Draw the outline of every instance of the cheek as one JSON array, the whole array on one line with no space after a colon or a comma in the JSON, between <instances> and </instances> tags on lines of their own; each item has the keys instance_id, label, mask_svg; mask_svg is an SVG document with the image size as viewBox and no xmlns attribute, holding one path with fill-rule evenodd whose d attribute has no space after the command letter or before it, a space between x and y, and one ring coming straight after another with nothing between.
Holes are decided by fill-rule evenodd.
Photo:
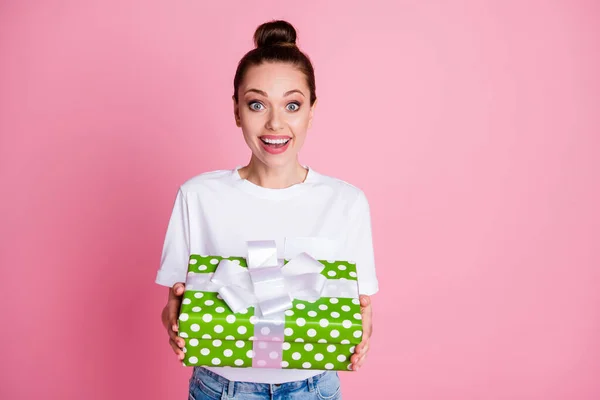
<instances>
[{"instance_id":1,"label":"cheek","mask_svg":"<svg viewBox=\"0 0 600 400\"><path fill-rule=\"evenodd\" d=\"M262 119L260 114L251 112L246 112L240 114L242 128L250 133L260 128L264 123Z\"/></svg>"},{"instance_id":2,"label":"cheek","mask_svg":"<svg viewBox=\"0 0 600 400\"><path fill-rule=\"evenodd\" d=\"M300 135L301 135L305 134L308 129L309 121L309 116L308 114L304 114L302 115L296 115L289 120L289 126L291 127L295 134Z\"/></svg>"}]
</instances>

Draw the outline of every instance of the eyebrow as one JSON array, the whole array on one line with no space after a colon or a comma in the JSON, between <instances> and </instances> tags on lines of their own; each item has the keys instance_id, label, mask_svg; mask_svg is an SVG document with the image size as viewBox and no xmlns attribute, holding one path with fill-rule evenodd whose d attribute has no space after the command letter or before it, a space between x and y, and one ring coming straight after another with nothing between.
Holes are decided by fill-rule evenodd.
<instances>
[{"instance_id":1,"label":"eyebrow","mask_svg":"<svg viewBox=\"0 0 600 400\"><path fill-rule=\"evenodd\" d=\"M251 92L257 93L265 97L268 97L267 93L261 90L252 88L247 90L246 90L244 94ZM294 93L298 93L304 97L305 97L304 93L298 89L293 89L284 93L284 97Z\"/></svg>"}]
</instances>

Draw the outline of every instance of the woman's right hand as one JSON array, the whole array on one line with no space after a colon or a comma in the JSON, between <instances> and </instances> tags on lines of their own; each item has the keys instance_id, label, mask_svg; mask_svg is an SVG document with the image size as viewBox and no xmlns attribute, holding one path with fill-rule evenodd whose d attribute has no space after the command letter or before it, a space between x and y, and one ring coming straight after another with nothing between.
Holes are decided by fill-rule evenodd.
<instances>
[{"instance_id":1,"label":"woman's right hand","mask_svg":"<svg viewBox=\"0 0 600 400\"><path fill-rule=\"evenodd\" d=\"M177 355L179 360L183 360L184 356L183 349L185 342L183 338L177 336L178 328L178 324L177 322L178 318L183 295L185 288L185 284L180 282L174 284L172 288L169 289L169 297L167 303L163 309L162 314L162 322L168 333L169 338L169 342L174 351Z\"/></svg>"}]
</instances>

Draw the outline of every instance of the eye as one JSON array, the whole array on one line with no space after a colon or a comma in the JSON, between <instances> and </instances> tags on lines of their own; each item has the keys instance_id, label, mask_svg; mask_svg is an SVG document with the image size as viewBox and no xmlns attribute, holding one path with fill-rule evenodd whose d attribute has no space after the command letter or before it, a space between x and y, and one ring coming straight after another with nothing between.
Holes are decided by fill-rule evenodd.
<instances>
[{"instance_id":1,"label":"eye","mask_svg":"<svg viewBox=\"0 0 600 400\"><path fill-rule=\"evenodd\" d=\"M260 102L254 101L248 104L250 109L254 111L261 111L264 107Z\"/></svg>"},{"instance_id":2,"label":"eye","mask_svg":"<svg viewBox=\"0 0 600 400\"><path fill-rule=\"evenodd\" d=\"M288 111L295 112L299 110L300 106L300 104L296 102L292 102L287 105L286 108Z\"/></svg>"}]
</instances>

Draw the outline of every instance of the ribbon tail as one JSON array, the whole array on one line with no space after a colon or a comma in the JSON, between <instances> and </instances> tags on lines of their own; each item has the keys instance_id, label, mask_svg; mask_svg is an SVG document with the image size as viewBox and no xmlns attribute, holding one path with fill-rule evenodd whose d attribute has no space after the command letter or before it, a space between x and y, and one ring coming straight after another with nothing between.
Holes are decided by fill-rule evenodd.
<instances>
[{"instance_id":1,"label":"ribbon tail","mask_svg":"<svg viewBox=\"0 0 600 400\"><path fill-rule=\"evenodd\" d=\"M291 296L285 294L278 297L268 299L260 301L259 304L260 311L262 316L270 316L284 311L293 307Z\"/></svg>"}]
</instances>

